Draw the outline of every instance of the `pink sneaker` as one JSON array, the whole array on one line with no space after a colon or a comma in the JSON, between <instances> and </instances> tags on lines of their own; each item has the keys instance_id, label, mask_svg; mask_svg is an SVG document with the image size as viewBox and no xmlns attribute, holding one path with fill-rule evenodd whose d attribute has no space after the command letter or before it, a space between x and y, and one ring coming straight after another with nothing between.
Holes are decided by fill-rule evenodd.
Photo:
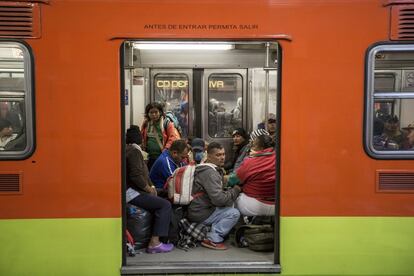
<instances>
[{"instance_id":1,"label":"pink sneaker","mask_svg":"<svg viewBox=\"0 0 414 276\"><path fill-rule=\"evenodd\" d=\"M169 243L160 243L160 244L154 247L148 247L146 250L146 252L150 254L159 253L166 253L172 251L174 247L174 245Z\"/></svg>"}]
</instances>

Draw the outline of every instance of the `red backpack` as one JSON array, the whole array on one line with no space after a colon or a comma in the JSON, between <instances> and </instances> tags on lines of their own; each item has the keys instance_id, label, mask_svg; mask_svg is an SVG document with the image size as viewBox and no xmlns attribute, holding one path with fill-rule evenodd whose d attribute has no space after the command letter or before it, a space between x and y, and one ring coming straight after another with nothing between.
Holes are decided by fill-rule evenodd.
<instances>
[{"instance_id":1,"label":"red backpack","mask_svg":"<svg viewBox=\"0 0 414 276\"><path fill-rule=\"evenodd\" d=\"M196 165L192 164L177 168L171 176L167 180L164 187L168 192L168 197L173 204L184 205L188 205L194 199L202 195L204 192L199 192L193 195L192 191L193 187L194 179L194 175L196 167L203 166L208 166L215 169L214 165L206 163Z\"/></svg>"}]
</instances>

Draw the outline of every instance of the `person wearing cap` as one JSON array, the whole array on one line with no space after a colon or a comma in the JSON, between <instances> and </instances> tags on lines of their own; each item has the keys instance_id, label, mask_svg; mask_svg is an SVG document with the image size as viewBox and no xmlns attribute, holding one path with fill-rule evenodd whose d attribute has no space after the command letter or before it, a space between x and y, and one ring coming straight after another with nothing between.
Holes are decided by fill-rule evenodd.
<instances>
[{"instance_id":1,"label":"person wearing cap","mask_svg":"<svg viewBox=\"0 0 414 276\"><path fill-rule=\"evenodd\" d=\"M149 177L148 169L144 161L141 151L140 145L142 141L141 133L138 126L133 125L127 130L126 137L126 182L127 186L126 195L126 202L144 209L154 214L154 221L151 238L147 250L146 248L147 253L162 253L171 251L174 247L173 244L165 243L160 242L159 236L160 237L168 236L171 217L171 212L172 208L170 202L157 196L157 191Z\"/></svg>"},{"instance_id":2,"label":"person wearing cap","mask_svg":"<svg viewBox=\"0 0 414 276\"><path fill-rule=\"evenodd\" d=\"M233 159L228 161L224 167L226 171L230 172L238 168L245 157L247 157L249 153L250 148L249 143L249 136L247 132L242 128L237 128L233 131L232 135L233 139L233 148L234 154Z\"/></svg>"},{"instance_id":3,"label":"person wearing cap","mask_svg":"<svg viewBox=\"0 0 414 276\"><path fill-rule=\"evenodd\" d=\"M203 139L199 138L194 138L191 142L191 152L189 152L189 162L192 163L198 164L203 163L206 159L205 142Z\"/></svg>"},{"instance_id":4,"label":"person wearing cap","mask_svg":"<svg viewBox=\"0 0 414 276\"><path fill-rule=\"evenodd\" d=\"M377 135L373 137L373 144L375 149L380 150L399 150L404 139L403 133L400 129L400 125L398 117L394 115L387 115L383 117L384 122L383 131L381 135Z\"/></svg>"}]
</instances>

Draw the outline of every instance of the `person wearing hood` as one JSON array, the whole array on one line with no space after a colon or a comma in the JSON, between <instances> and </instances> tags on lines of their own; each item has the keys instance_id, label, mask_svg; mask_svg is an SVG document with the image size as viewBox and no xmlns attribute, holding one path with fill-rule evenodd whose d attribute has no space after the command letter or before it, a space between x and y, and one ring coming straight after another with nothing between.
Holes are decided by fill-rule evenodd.
<instances>
[{"instance_id":1,"label":"person wearing hood","mask_svg":"<svg viewBox=\"0 0 414 276\"><path fill-rule=\"evenodd\" d=\"M211 142L207 148L207 159L205 163L197 167L195 172L193 188L193 194L201 194L193 199L188 207L188 212L187 217L191 222L202 223L207 226L211 226L211 230L207 234L207 238L200 245L211 249L222 250L228 249L223 243L224 238L238 221L240 214L237 209L232 207L235 200L241 191L241 188L237 185L227 190L223 190L223 179L222 168L224 164L225 154L224 148L218 142Z\"/></svg>"},{"instance_id":2,"label":"person wearing hood","mask_svg":"<svg viewBox=\"0 0 414 276\"><path fill-rule=\"evenodd\" d=\"M224 167L226 171L230 172L238 168L245 157L247 157L250 149L249 142L249 136L247 132L242 128L238 128L233 131L232 135L233 141L233 147L234 155L232 160L227 161L226 165Z\"/></svg>"},{"instance_id":3,"label":"person wearing hood","mask_svg":"<svg viewBox=\"0 0 414 276\"><path fill-rule=\"evenodd\" d=\"M154 221L151 238L147 250L146 248L147 253L159 253L170 252L174 248L173 244L160 242L159 237L167 237L169 232L169 228L171 217L172 208L170 202L157 196L157 191L149 177L148 169L144 161L141 151L140 145L142 141L142 137L138 126L133 125L127 130L126 139L126 182L127 186L126 197L126 202L144 209L154 214Z\"/></svg>"}]
</instances>

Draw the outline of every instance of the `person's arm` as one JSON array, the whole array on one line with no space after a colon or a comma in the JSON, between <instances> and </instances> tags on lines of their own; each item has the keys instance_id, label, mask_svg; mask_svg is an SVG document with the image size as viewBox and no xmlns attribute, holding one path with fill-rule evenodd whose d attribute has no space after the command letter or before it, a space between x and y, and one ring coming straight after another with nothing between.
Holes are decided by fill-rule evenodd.
<instances>
[{"instance_id":1,"label":"person's arm","mask_svg":"<svg viewBox=\"0 0 414 276\"><path fill-rule=\"evenodd\" d=\"M152 192L151 183L147 177L145 177L145 175L144 171L146 168L141 152L137 149L134 149L129 155L127 159L127 166L129 174L128 177L131 182L136 189L143 190L150 193Z\"/></svg>"},{"instance_id":2,"label":"person's arm","mask_svg":"<svg viewBox=\"0 0 414 276\"><path fill-rule=\"evenodd\" d=\"M209 169L200 173L200 179L203 179L203 187L205 191L210 199L213 205L220 207L228 206L232 205L237 197L241 191L240 187L236 186L226 191L223 190L222 186L222 182L221 175L216 172L213 172L214 169Z\"/></svg>"}]
</instances>

